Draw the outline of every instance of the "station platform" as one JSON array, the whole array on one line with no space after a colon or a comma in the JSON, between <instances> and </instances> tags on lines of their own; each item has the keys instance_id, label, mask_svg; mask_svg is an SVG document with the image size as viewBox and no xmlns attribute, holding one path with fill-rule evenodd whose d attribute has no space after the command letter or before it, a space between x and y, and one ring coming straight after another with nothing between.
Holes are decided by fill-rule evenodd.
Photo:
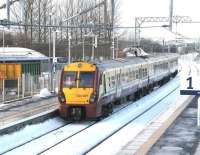
<instances>
[{"instance_id":1,"label":"station platform","mask_svg":"<svg viewBox=\"0 0 200 155\"><path fill-rule=\"evenodd\" d=\"M162 114L156 119L144 130L135 138L123 147L117 155L156 155L180 155L185 154L192 155L190 154L200 155L200 143L199 139L200 135L200 131L197 125L197 98L190 96L185 101L183 104L181 104L183 96L178 98L176 102L166 112Z\"/></svg>"},{"instance_id":2,"label":"station platform","mask_svg":"<svg viewBox=\"0 0 200 155\"><path fill-rule=\"evenodd\" d=\"M41 113L47 111L52 111L58 109L58 102L57 97L53 96L52 97L43 99L39 98L31 98L20 101L17 101L12 103L0 104L0 128L9 124L11 124L14 122L16 122Z\"/></svg>"}]
</instances>

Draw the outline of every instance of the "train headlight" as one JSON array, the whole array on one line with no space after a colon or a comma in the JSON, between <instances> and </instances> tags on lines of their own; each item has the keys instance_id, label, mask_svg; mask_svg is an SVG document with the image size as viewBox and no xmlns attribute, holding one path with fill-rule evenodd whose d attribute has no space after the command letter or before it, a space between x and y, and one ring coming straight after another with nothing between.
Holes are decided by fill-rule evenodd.
<instances>
[{"instance_id":1,"label":"train headlight","mask_svg":"<svg viewBox=\"0 0 200 155\"><path fill-rule=\"evenodd\" d=\"M59 92L58 97L59 102L62 104L66 102L65 96L63 92Z\"/></svg>"},{"instance_id":2,"label":"train headlight","mask_svg":"<svg viewBox=\"0 0 200 155\"><path fill-rule=\"evenodd\" d=\"M89 99L90 103L94 103L96 99L96 93L92 93L90 97L90 101Z\"/></svg>"}]
</instances>

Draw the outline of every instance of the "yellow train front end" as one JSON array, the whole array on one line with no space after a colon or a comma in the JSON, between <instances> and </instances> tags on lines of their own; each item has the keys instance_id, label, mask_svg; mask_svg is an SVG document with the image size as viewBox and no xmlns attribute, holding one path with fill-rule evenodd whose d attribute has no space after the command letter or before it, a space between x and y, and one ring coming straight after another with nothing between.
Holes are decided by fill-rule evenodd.
<instances>
[{"instance_id":1,"label":"yellow train front end","mask_svg":"<svg viewBox=\"0 0 200 155\"><path fill-rule=\"evenodd\" d=\"M97 70L95 65L90 63L84 62L76 62L66 65L63 69L61 77L60 90L58 98L60 103L60 106L59 111L61 116L67 119L79 120L86 117L88 118L92 117L96 117L98 114L96 111L96 105L97 95L96 91L97 81Z\"/></svg>"}]
</instances>

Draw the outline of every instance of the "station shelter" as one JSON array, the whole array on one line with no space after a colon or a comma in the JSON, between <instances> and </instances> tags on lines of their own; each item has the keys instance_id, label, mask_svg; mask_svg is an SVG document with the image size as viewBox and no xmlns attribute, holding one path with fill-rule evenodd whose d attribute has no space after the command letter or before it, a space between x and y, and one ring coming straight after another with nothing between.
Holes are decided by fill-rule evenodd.
<instances>
[{"instance_id":1,"label":"station shelter","mask_svg":"<svg viewBox=\"0 0 200 155\"><path fill-rule=\"evenodd\" d=\"M4 81L5 88L16 88L17 86L18 80L21 79L23 74L26 75L38 75L38 76L43 72L47 70L48 70L48 57L36 51L30 49L17 47L0 47L0 81L4 80L5 82ZM0 90L2 90L2 82L0 82Z\"/></svg>"}]
</instances>

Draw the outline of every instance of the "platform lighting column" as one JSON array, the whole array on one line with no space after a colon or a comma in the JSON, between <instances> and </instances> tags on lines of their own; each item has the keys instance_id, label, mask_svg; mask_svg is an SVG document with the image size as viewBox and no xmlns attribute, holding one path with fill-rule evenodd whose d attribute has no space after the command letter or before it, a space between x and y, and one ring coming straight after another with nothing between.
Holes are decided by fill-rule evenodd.
<instances>
[{"instance_id":1,"label":"platform lighting column","mask_svg":"<svg viewBox=\"0 0 200 155\"><path fill-rule=\"evenodd\" d=\"M49 14L50 18L50 22L49 33L49 60L51 56L51 19L52 13Z\"/></svg>"},{"instance_id":2,"label":"platform lighting column","mask_svg":"<svg viewBox=\"0 0 200 155\"><path fill-rule=\"evenodd\" d=\"M116 38L117 43L116 44L117 47L115 48L117 49L116 54L116 58L118 58L119 47L118 44L119 43L118 40L118 35Z\"/></svg>"},{"instance_id":3,"label":"platform lighting column","mask_svg":"<svg viewBox=\"0 0 200 155\"><path fill-rule=\"evenodd\" d=\"M56 35L56 31L53 31L53 71L55 74L55 48L56 40L55 42Z\"/></svg>"},{"instance_id":4,"label":"platform lighting column","mask_svg":"<svg viewBox=\"0 0 200 155\"><path fill-rule=\"evenodd\" d=\"M94 51L96 47L97 49L97 35L93 34L92 37L93 41L92 46L92 60L94 60Z\"/></svg>"},{"instance_id":5,"label":"platform lighting column","mask_svg":"<svg viewBox=\"0 0 200 155\"><path fill-rule=\"evenodd\" d=\"M90 59L94 60L94 45L95 39L95 35L92 35L92 58Z\"/></svg>"},{"instance_id":6,"label":"platform lighting column","mask_svg":"<svg viewBox=\"0 0 200 155\"><path fill-rule=\"evenodd\" d=\"M83 50L82 48L83 51L82 56L83 56L82 60L84 61L85 57L85 44L84 46L85 42L85 35L83 35Z\"/></svg>"},{"instance_id":7,"label":"platform lighting column","mask_svg":"<svg viewBox=\"0 0 200 155\"><path fill-rule=\"evenodd\" d=\"M52 28L49 28L49 60L51 56L50 57L51 49L51 39L50 34L51 36L51 30L50 29Z\"/></svg>"},{"instance_id":8,"label":"platform lighting column","mask_svg":"<svg viewBox=\"0 0 200 155\"><path fill-rule=\"evenodd\" d=\"M111 58L115 59L115 48L114 43L115 39L114 32L114 28L113 30L113 36L112 40L113 38L112 45L112 55L113 57Z\"/></svg>"},{"instance_id":9,"label":"platform lighting column","mask_svg":"<svg viewBox=\"0 0 200 155\"><path fill-rule=\"evenodd\" d=\"M68 36L68 63L72 62L71 61L71 46L70 48L71 44L71 33L69 33Z\"/></svg>"},{"instance_id":10,"label":"platform lighting column","mask_svg":"<svg viewBox=\"0 0 200 155\"><path fill-rule=\"evenodd\" d=\"M52 14L51 11L49 15L50 17L50 23L49 24L50 26L48 30L49 30L49 71L51 71L51 39L52 41L51 37L52 33L51 35L51 20ZM51 75L50 78L50 89L52 92L52 72L48 73Z\"/></svg>"}]
</instances>

